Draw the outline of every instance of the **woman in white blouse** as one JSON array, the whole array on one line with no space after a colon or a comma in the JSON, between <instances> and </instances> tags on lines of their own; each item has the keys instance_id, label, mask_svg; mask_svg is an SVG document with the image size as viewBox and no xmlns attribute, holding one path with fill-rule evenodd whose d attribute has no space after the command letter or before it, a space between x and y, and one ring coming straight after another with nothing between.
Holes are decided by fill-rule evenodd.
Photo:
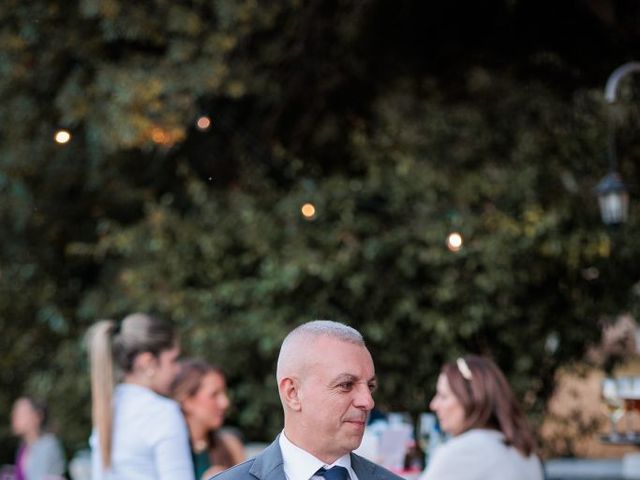
<instances>
[{"instance_id":1,"label":"woman in white blouse","mask_svg":"<svg viewBox=\"0 0 640 480\"><path fill-rule=\"evenodd\" d=\"M437 391L429 406L435 412L443 430L453 437L435 451L421 480L543 480L543 470L539 459L535 452L535 440L531 429L504 375L493 361L479 356L466 356L443 366L437 382Z\"/></svg>"},{"instance_id":2,"label":"woman in white blouse","mask_svg":"<svg viewBox=\"0 0 640 480\"><path fill-rule=\"evenodd\" d=\"M89 332L89 342L93 412L93 433L90 441L92 449L92 480L194 480L194 476L186 425L178 404L165 396L169 393L170 386L178 371L179 346L176 333L170 324L154 317L143 314L134 314L126 317L119 326L113 320L103 320L96 323ZM114 387L114 377L120 376L119 383Z\"/></svg>"}]
</instances>

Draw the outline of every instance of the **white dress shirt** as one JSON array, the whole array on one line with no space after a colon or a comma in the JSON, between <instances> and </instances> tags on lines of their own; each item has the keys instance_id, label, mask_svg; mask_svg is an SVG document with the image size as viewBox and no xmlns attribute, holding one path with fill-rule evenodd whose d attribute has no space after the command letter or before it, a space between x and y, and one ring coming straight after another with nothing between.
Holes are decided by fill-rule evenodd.
<instances>
[{"instance_id":1,"label":"white dress shirt","mask_svg":"<svg viewBox=\"0 0 640 480\"><path fill-rule=\"evenodd\" d=\"M159 395L147 388L131 384L120 384L115 387L113 402L112 458L111 467L108 471L103 471L98 436L94 430L90 442L92 449L92 480L194 480L195 475L191 457L186 423L178 405L175 401Z\"/></svg>"},{"instance_id":2,"label":"white dress shirt","mask_svg":"<svg viewBox=\"0 0 640 480\"><path fill-rule=\"evenodd\" d=\"M325 478L314 474L321 468L329 469L334 466L340 466L346 468L350 476L350 480L359 480L351 466L351 458L349 453L339 458L331 465L326 464L308 452L295 445L288 439L283 431L279 437L279 444L283 459L283 467L287 480L323 480Z\"/></svg>"}]
</instances>

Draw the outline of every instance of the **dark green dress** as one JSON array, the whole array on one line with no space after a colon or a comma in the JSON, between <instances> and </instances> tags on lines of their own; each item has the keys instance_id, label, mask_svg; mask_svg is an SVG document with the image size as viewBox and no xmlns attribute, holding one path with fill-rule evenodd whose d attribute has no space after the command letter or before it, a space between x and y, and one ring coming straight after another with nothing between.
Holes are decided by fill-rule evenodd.
<instances>
[{"instance_id":1,"label":"dark green dress","mask_svg":"<svg viewBox=\"0 0 640 480\"><path fill-rule=\"evenodd\" d=\"M196 480L201 480L202 476L207 469L211 467L211 462L209 453L210 452L206 449L196 454L192 449L192 456L195 472L195 476Z\"/></svg>"}]
</instances>

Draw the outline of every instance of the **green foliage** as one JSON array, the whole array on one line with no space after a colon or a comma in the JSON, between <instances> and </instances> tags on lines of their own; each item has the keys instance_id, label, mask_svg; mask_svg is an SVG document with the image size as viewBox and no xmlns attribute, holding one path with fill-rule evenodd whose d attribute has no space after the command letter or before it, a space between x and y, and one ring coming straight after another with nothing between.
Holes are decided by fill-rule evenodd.
<instances>
[{"instance_id":1,"label":"green foliage","mask_svg":"<svg viewBox=\"0 0 640 480\"><path fill-rule=\"evenodd\" d=\"M555 368L580 356L585 346L598 338L600 316L617 313L628 292L617 296L607 289L608 268L620 270L629 257L612 255L611 238L600 226L596 211L582 208L591 196L549 182L545 172L564 153L599 143L592 120L567 103L561 111L548 109L552 94L542 89L536 105L514 90L509 120L487 129L487 117L505 114L502 106L481 109L468 103L452 107L437 99L419 102L401 85L379 102L374 133L355 129L349 152L362 169L361 175L302 179L285 192L258 178L242 189L215 193L183 167L187 198L167 196L146 205L144 220L130 227L116 229L99 241L95 254L110 269L99 288L86 297L80 311L89 319L101 313L117 315L132 309L154 309L181 322L187 350L226 365L238 409L233 418L249 433L265 438L278 430L281 418L263 414L278 410L273 374L279 341L292 326L312 318L337 318L359 327L370 343L381 380L379 402L388 409L424 410L442 361L469 350L493 355L511 376L517 389L538 411L549 392ZM463 249L455 254L444 247L448 232L459 230L466 240ZM316 216L308 221L299 212L305 201L315 204ZM588 269L602 269L602 277L594 281L583 273ZM573 128L550 132L549 125L571 122ZM508 160L477 158L499 150ZM526 120L534 116L542 117L534 125ZM631 271L625 282L636 281ZM548 346L557 339L559 349Z\"/></svg>"}]
</instances>

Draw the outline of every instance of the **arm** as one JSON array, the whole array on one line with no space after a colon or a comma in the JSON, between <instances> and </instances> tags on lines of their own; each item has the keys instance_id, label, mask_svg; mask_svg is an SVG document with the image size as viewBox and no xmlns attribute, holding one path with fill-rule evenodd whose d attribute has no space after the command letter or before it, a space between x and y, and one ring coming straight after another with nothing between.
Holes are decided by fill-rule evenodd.
<instances>
[{"instance_id":1,"label":"arm","mask_svg":"<svg viewBox=\"0 0 640 480\"><path fill-rule=\"evenodd\" d=\"M57 475L63 475L65 471L66 463L64 452L61 445L59 440L53 436L51 438L51 446L50 455L47 456L48 461L47 464L47 473Z\"/></svg>"},{"instance_id":2,"label":"arm","mask_svg":"<svg viewBox=\"0 0 640 480\"><path fill-rule=\"evenodd\" d=\"M91 461L92 473L91 480L102 480L103 476L102 465L100 450L97 440L97 435L94 431L91 436L89 442L91 450Z\"/></svg>"},{"instance_id":3,"label":"arm","mask_svg":"<svg viewBox=\"0 0 640 480\"><path fill-rule=\"evenodd\" d=\"M164 433L154 445L154 460L158 476L158 480L194 480L195 474L189 444L188 434L185 422L180 412L176 407L167 418L161 420L166 422Z\"/></svg>"}]
</instances>

